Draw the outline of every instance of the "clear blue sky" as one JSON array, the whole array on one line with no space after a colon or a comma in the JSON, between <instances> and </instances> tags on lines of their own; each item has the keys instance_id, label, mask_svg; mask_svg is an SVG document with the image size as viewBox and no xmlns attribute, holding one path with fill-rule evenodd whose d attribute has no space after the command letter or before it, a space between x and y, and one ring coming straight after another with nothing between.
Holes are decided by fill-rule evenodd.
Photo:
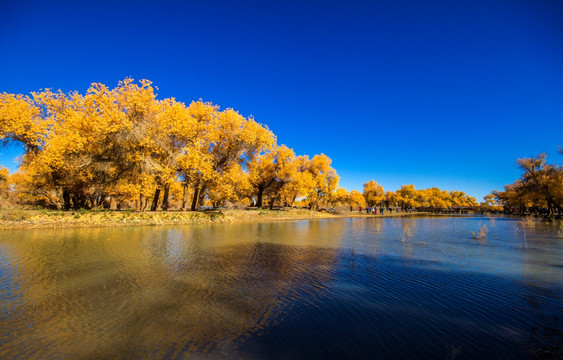
<instances>
[{"instance_id":1,"label":"clear blue sky","mask_svg":"<svg viewBox=\"0 0 563 360\"><path fill-rule=\"evenodd\" d=\"M462 190L478 198L519 178L515 160L547 151L550 161L560 163L563 158L555 153L563 139L563 1L326 1L155 1L151 2L55 1L1 1L0 6L0 92L27 93L44 88L85 91L91 82L101 82L113 87L124 77L151 79L158 88L159 98L174 97L183 102L200 99L233 108L269 126L282 142L301 154L327 153L341 177L341 187L362 190L362 184L372 178L391 191L411 182L418 188L436 186L448 190ZM0 163L15 171L18 147L0 148Z\"/></svg>"}]
</instances>

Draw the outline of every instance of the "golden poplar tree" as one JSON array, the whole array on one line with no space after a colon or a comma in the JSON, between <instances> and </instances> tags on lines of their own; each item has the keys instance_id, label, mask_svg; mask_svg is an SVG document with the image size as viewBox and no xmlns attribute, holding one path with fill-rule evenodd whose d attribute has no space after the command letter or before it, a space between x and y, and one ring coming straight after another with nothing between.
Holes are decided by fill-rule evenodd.
<instances>
[{"instance_id":1,"label":"golden poplar tree","mask_svg":"<svg viewBox=\"0 0 563 360\"><path fill-rule=\"evenodd\" d=\"M250 183L254 190L254 194L256 198L256 207L262 207L264 194L270 195L270 206L272 207L275 201L280 201L282 196L283 189L294 180L295 174L297 169L297 165L294 161L295 157L293 150L284 145L280 145L262 155L257 156L248 163L249 177Z\"/></svg>"},{"instance_id":2,"label":"golden poplar tree","mask_svg":"<svg viewBox=\"0 0 563 360\"><path fill-rule=\"evenodd\" d=\"M543 208L547 216L553 216L557 211L561 212L563 209L563 167L553 164L548 164L546 160L547 155L543 153L531 158L518 159L517 164L523 173L520 179L511 184L504 186L505 190L500 192L494 191L493 194L500 203L507 209L512 209L516 208L521 213L525 213L530 209L534 212L539 212Z\"/></svg>"},{"instance_id":3,"label":"golden poplar tree","mask_svg":"<svg viewBox=\"0 0 563 360\"><path fill-rule=\"evenodd\" d=\"M363 195L367 205L373 207L378 205L382 203L385 199L385 194L383 186L379 185L376 181L370 180L363 185Z\"/></svg>"},{"instance_id":4,"label":"golden poplar tree","mask_svg":"<svg viewBox=\"0 0 563 360\"><path fill-rule=\"evenodd\" d=\"M336 172L331 166L332 160L324 154L320 154L313 157L307 165L307 170L311 175L309 187L306 191L306 196L309 203L309 207L313 210L319 209L319 205L329 201L331 195L338 187L339 177Z\"/></svg>"}]
</instances>

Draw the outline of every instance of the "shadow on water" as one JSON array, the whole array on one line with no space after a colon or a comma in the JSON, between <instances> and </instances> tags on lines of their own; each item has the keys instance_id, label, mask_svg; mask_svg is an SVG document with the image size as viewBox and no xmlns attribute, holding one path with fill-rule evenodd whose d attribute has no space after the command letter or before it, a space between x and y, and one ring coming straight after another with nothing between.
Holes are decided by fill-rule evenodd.
<instances>
[{"instance_id":1,"label":"shadow on water","mask_svg":"<svg viewBox=\"0 0 563 360\"><path fill-rule=\"evenodd\" d=\"M293 359L329 358L333 359L382 358L403 358L432 359L441 358L472 359L476 358L491 359L561 358L563 352L562 289L549 289L531 286L492 275L467 273L454 270L435 270L435 263L426 261L407 261L394 257L375 257L342 252L337 255L328 289L320 301L302 301L295 305L290 317L270 328L268 332L256 334L239 344L239 350L250 358Z\"/></svg>"},{"instance_id":2,"label":"shadow on water","mask_svg":"<svg viewBox=\"0 0 563 360\"><path fill-rule=\"evenodd\" d=\"M359 358L484 359L560 358L563 354L563 289L560 282L536 282L534 277L502 276L461 266L440 256L430 238L423 237L428 245L420 246L421 236L434 236L445 227L436 223L408 222L411 232L404 241L400 234L404 233L404 223L389 221L365 228L368 221L298 222L285 224L254 224L250 226L156 228L71 231L62 235L36 233L21 241L0 241L0 358L182 359L190 356L195 358L243 358L243 359L358 359ZM516 268L536 273L535 252ZM464 251L477 251L467 262L482 255L479 246L496 246L493 237L487 245L471 244Z\"/></svg>"}]
</instances>

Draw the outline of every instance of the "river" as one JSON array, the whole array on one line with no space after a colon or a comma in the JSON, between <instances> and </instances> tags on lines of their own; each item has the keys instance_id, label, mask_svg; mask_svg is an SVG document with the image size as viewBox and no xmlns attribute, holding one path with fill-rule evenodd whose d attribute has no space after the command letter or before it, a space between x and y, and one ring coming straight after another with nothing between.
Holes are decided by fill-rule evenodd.
<instances>
[{"instance_id":1,"label":"river","mask_svg":"<svg viewBox=\"0 0 563 360\"><path fill-rule=\"evenodd\" d=\"M231 359L401 359L499 359L556 358L563 355L563 226L559 223L545 223L501 217L419 217L411 218L361 218L310 220L251 224L219 224L175 226L0 231L0 358L5 359ZM473 237L484 224L489 232L481 240Z\"/></svg>"}]
</instances>

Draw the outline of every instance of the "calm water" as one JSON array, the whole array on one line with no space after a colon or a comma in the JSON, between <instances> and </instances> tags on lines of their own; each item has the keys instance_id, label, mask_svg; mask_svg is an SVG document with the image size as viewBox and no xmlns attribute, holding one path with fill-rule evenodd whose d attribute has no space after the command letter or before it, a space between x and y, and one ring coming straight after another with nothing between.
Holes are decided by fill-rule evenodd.
<instances>
[{"instance_id":1,"label":"calm water","mask_svg":"<svg viewBox=\"0 0 563 360\"><path fill-rule=\"evenodd\" d=\"M563 355L563 225L539 223L524 224L509 218L449 218L343 219L254 224L54 230L0 231L0 359L181 359L185 358L306 359L378 358L481 359L557 358ZM474 240L470 233L479 229L479 221L490 229L485 240Z\"/></svg>"}]
</instances>

